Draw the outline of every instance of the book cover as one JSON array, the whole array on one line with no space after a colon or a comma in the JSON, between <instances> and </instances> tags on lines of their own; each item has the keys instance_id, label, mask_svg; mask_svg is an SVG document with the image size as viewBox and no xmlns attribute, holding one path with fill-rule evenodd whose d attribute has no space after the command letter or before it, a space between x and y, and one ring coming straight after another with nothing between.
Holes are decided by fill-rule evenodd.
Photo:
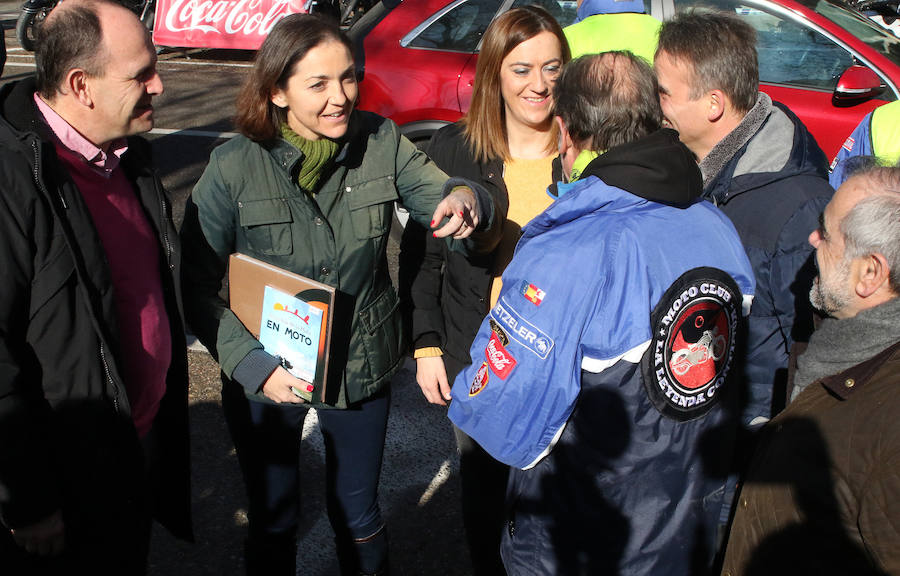
<instances>
[{"instance_id":1,"label":"book cover","mask_svg":"<svg viewBox=\"0 0 900 576\"><path fill-rule=\"evenodd\" d=\"M259 340L267 352L282 359L284 367L294 376L310 383L315 381L316 370L322 327L323 310L270 286L265 287Z\"/></svg>"},{"instance_id":2,"label":"book cover","mask_svg":"<svg viewBox=\"0 0 900 576\"><path fill-rule=\"evenodd\" d=\"M326 394L335 292L332 287L237 252L229 257L228 287L230 308L251 334L260 340L267 352L282 358L282 363L291 374L314 385L313 393L294 391L301 398L327 403L335 401Z\"/></svg>"}]
</instances>

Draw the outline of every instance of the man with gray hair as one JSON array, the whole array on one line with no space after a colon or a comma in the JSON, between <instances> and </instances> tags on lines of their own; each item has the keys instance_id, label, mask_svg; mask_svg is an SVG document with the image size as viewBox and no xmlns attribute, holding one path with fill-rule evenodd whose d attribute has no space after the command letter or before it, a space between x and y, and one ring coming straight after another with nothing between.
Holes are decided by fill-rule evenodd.
<instances>
[{"instance_id":1,"label":"man with gray hair","mask_svg":"<svg viewBox=\"0 0 900 576\"><path fill-rule=\"evenodd\" d=\"M900 413L900 188L900 168L868 167L857 172L842 184L822 214L820 226L808 238L815 250L819 273L809 296L813 306L830 317L822 321L803 352L798 345L792 355L791 378L795 394L790 406L763 428L760 444L744 482L726 550L723 574L897 574L900 570Z\"/></svg>"},{"instance_id":2,"label":"man with gray hair","mask_svg":"<svg viewBox=\"0 0 900 576\"><path fill-rule=\"evenodd\" d=\"M690 575L707 571L713 558L715 529L727 470L737 421L734 390L727 379L742 318L748 311L754 288L753 272L733 226L717 208L700 199L700 175L692 156L673 131L662 129L655 77L648 63L628 52L610 52L575 59L565 67L554 88L555 114L560 133L559 152L570 182L557 184L558 200L524 228L514 258L505 271L499 300L481 326L470 351L474 363L454 381L449 417L497 459L513 467L507 493L508 516L501 551L509 575L583 574Z\"/></svg>"}]
</instances>

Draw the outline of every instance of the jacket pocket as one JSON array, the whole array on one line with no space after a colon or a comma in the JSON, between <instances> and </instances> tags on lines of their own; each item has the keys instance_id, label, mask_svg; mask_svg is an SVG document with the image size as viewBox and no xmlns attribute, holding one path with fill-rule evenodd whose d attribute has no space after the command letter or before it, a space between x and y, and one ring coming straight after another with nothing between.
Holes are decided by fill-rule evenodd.
<instances>
[{"instance_id":1,"label":"jacket pocket","mask_svg":"<svg viewBox=\"0 0 900 576\"><path fill-rule=\"evenodd\" d=\"M397 363L401 355L403 340L400 317L398 311L399 301L392 287L388 287L375 301L359 311L359 333L366 352L366 358L372 380L378 380L390 371Z\"/></svg>"},{"instance_id":2,"label":"jacket pocket","mask_svg":"<svg viewBox=\"0 0 900 576\"><path fill-rule=\"evenodd\" d=\"M357 239L362 240L379 237L388 233L392 221L393 203L398 197L393 176L387 176L354 185L348 185L345 191L348 195L348 204L353 228Z\"/></svg>"},{"instance_id":3,"label":"jacket pocket","mask_svg":"<svg viewBox=\"0 0 900 576\"><path fill-rule=\"evenodd\" d=\"M37 313L43 309L45 304L49 302L70 280L74 280L75 270L75 263L64 241L61 237L53 252L41 268L37 270L31 287L30 312L30 318L34 318Z\"/></svg>"},{"instance_id":4,"label":"jacket pocket","mask_svg":"<svg viewBox=\"0 0 900 576\"><path fill-rule=\"evenodd\" d=\"M270 199L238 202L240 225L244 230L247 241L252 250L258 253L268 255L284 255L292 253L292 234L291 229L292 215L286 198Z\"/></svg>"}]
</instances>

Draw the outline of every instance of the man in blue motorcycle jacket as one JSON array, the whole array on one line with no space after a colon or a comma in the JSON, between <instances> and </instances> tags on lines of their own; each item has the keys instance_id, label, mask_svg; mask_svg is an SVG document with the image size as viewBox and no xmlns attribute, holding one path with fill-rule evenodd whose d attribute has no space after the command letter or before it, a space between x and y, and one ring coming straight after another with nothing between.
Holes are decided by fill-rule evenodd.
<instances>
[{"instance_id":1,"label":"man in blue motorcycle jacket","mask_svg":"<svg viewBox=\"0 0 900 576\"><path fill-rule=\"evenodd\" d=\"M513 466L507 494L508 520L500 551L510 576L546 574L699 574L709 569L715 552L715 535L739 412L728 374L734 370L736 341L754 293L754 275L733 225L713 204L700 200L701 176L692 155L672 130L662 129L656 79L649 64L625 51L576 58L565 68L554 89L562 162L571 182L557 184L558 200L524 228L512 262L503 275L499 300L482 325L471 349L473 364L454 382L449 418L498 459Z\"/></svg>"}]
</instances>

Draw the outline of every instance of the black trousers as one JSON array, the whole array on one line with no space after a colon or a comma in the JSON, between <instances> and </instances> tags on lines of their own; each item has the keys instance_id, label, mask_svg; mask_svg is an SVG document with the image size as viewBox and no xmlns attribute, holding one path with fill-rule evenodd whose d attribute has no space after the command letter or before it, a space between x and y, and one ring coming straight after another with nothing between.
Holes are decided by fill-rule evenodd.
<instances>
[{"instance_id":1,"label":"black trousers","mask_svg":"<svg viewBox=\"0 0 900 576\"><path fill-rule=\"evenodd\" d=\"M7 576L54 576L89 574L93 576L140 576L146 573L152 521L153 481L159 454L153 429L137 448L133 435L106 439L108 443L98 443L85 451L72 451L65 458L82 458L83 466L63 466L59 479L65 535L65 549L61 555L53 558L32 555L17 545L8 529L0 523L0 574Z\"/></svg>"},{"instance_id":2,"label":"black trousers","mask_svg":"<svg viewBox=\"0 0 900 576\"><path fill-rule=\"evenodd\" d=\"M460 460L461 507L467 542L470 554L474 576L506 576L500 553L501 537L506 525L506 495L509 467L493 458L476 442L461 430L453 426ZM448 380L451 384L467 364L461 363L449 355L445 355L444 359Z\"/></svg>"}]
</instances>

